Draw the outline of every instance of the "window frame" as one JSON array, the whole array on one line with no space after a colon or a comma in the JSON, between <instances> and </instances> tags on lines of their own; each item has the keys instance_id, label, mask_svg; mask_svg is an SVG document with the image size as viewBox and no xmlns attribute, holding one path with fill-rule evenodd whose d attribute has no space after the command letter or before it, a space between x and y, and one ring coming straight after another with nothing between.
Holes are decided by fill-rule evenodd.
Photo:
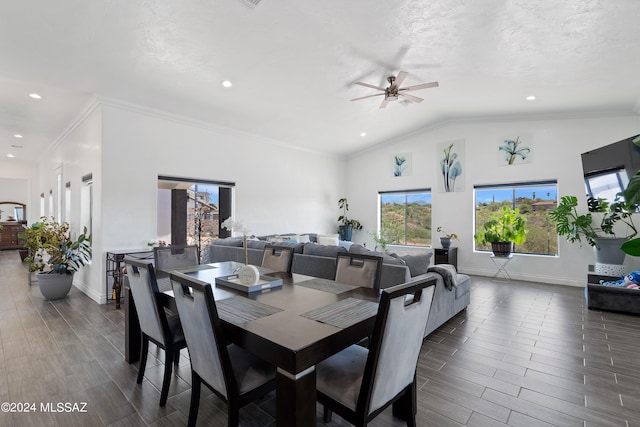
<instances>
[{"instance_id":1,"label":"window frame","mask_svg":"<svg viewBox=\"0 0 640 427\"><path fill-rule=\"evenodd\" d=\"M407 197L412 194L428 194L430 199L431 212L433 212L433 193L431 188L419 188L417 189L396 190L378 191L377 227L377 233L380 233L382 229L382 205L383 207L382 198L385 196L395 195L400 196L404 196L405 200L404 204L405 208L404 225L404 243L389 243L389 245L410 248L428 248L433 246L433 234L431 233L431 244L407 244L408 239L407 214L408 210ZM432 224L430 222L427 228L430 232L432 231Z\"/></svg>"},{"instance_id":2,"label":"window frame","mask_svg":"<svg viewBox=\"0 0 640 427\"><path fill-rule=\"evenodd\" d=\"M555 178L550 180L536 181L527 181L496 184L489 184L475 185L473 189L473 209L474 213L473 222L473 230L474 236L477 232L478 196L478 191L489 190L493 189L498 190L505 190L510 189L512 194L511 203L511 208L520 207L517 203L519 198L516 194L526 188L536 188L548 186L555 186L555 206L557 206L558 200L558 183ZM555 253L523 252L518 252L518 246L515 247L514 255L542 256L547 257L558 257L558 247L559 237L554 227L553 234L555 237ZM492 252L490 249L479 248L474 238L473 245L473 251L480 253ZM536 200L532 198L531 200Z\"/></svg>"}]
</instances>

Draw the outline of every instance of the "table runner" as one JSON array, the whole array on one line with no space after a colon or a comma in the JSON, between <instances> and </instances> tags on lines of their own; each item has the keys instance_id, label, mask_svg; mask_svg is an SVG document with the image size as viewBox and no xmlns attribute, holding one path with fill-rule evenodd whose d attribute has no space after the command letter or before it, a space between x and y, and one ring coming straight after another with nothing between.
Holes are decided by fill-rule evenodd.
<instances>
[{"instance_id":1,"label":"table runner","mask_svg":"<svg viewBox=\"0 0 640 427\"><path fill-rule=\"evenodd\" d=\"M319 278L313 279L301 282L295 283L295 285L323 291L335 294L339 294L345 292L358 288L358 286L340 283L330 280Z\"/></svg>"},{"instance_id":2,"label":"table runner","mask_svg":"<svg viewBox=\"0 0 640 427\"><path fill-rule=\"evenodd\" d=\"M219 317L228 322L238 325L253 320L271 315L281 311L281 309L258 302L241 296L237 296L223 300L216 301L216 305Z\"/></svg>"},{"instance_id":3,"label":"table runner","mask_svg":"<svg viewBox=\"0 0 640 427\"><path fill-rule=\"evenodd\" d=\"M366 319L377 314L378 307L378 303L349 297L348 298L321 308L315 309L302 314L301 316L340 328L345 328L355 324L362 320Z\"/></svg>"}]
</instances>

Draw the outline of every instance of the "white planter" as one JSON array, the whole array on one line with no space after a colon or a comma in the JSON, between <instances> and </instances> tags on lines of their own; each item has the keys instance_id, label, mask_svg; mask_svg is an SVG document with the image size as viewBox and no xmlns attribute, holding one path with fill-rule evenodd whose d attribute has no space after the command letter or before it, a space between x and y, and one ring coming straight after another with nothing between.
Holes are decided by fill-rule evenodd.
<instances>
[{"instance_id":1,"label":"white planter","mask_svg":"<svg viewBox=\"0 0 640 427\"><path fill-rule=\"evenodd\" d=\"M625 269L624 262L626 255L620 248L623 243L628 239L625 238L598 238L597 241L600 248L595 250L596 259L595 272L596 274L612 276L621 276L626 274Z\"/></svg>"},{"instance_id":2,"label":"white planter","mask_svg":"<svg viewBox=\"0 0 640 427\"><path fill-rule=\"evenodd\" d=\"M46 300L53 300L65 298L70 291L73 281L73 274L55 274L37 273L36 275L39 287L42 294Z\"/></svg>"}]
</instances>

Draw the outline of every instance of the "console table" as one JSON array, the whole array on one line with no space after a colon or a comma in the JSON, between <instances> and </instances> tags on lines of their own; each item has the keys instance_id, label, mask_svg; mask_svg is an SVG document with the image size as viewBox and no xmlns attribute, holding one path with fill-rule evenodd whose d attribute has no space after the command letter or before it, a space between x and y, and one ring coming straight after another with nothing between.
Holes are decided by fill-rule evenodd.
<instances>
[{"instance_id":1,"label":"console table","mask_svg":"<svg viewBox=\"0 0 640 427\"><path fill-rule=\"evenodd\" d=\"M620 287L606 286L600 285L600 280L609 281L617 281L619 277L588 274L587 286L585 292L588 309L594 309L612 311L634 314L640 314L640 290L636 289L629 289Z\"/></svg>"},{"instance_id":2,"label":"console table","mask_svg":"<svg viewBox=\"0 0 640 427\"><path fill-rule=\"evenodd\" d=\"M153 260L153 250L148 248L144 249L132 250L119 250L106 252L106 302L115 301L117 310L120 308L121 302L123 296L122 291L122 279L123 281L122 264L125 256L131 256L140 259L149 259Z\"/></svg>"}]
</instances>

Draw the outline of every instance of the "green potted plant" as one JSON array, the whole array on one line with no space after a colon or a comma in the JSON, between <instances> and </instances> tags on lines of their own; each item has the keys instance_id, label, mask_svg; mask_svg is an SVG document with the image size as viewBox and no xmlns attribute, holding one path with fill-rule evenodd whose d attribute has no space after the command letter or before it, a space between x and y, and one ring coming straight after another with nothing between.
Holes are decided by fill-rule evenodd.
<instances>
[{"instance_id":1,"label":"green potted plant","mask_svg":"<svg viewBox=\"0 0 640 427\"><path fill-rule=\"evenodd\" d=\"M619 193L614 202L610 204L604 199L589 198L587 202L589 212L585 214L577 214L578 200L576 196L563 196L556 209L549 211L549 216L556 226L556 232L572 243L580 243L585 242L596 249L596 263L620 265L624 263L624 253L620 249L623 244L638 233L632 217L633 213L637 211L637 202L629 199L623 199ZM628 232L625 236L617 236L615 228L618 224L626 225Z\"/></svg>"},{"instance_id":2,"label":"green potted plant","mask_svg":"<svg viewBox=\"0 0 640 427\"><path fill-rule=\"evenodd\" d=\"M361 230L363 227L358 220L348 218L347 214L349 208L347 198L341 198L338 202L340 210L342 208L342 214L338 218L338 222L340 223L338 232L341 240L346 241L351 241L352 234L352 230Z\"/></svg>"},{"instance_id":3,"label":"green potted plant","mask_svg":"<svg viewBox=\"0 0 640 427\"><path fill-rule=\"evenodd\" d=\"M482 229L473 237L476 243L484 245L490 245L495 256L505 257L510 255L513 251L514 244L523 244L526 240L526 218L520 214L518 208L512 209L503 205L499 211L492 213L491 217L484 223Z\"/></svg>"},{"instance_id":4,"label":"green potted plant","mask_svg":"<svg viewBox=\"0 0 640 427\"><path fill-rule=\"evenodd\" d=\"M30 271L35 272L41 292L46 300L57 299L65 297L71 288L74 273L91 259L91 236L87 234L86 226L80 235L76 237L71 234L69 223L60 223L51 218L42 217L39 221L25 228L24 232L20 233L20 237L25 240L25 246L29 251L29 256L24 260L30 264Z\"/></svg>"},{"instance_id":5,"label":"green potted plant","mask_svg":"<svg viewBox=\"0 0 640 427\"><path fill-rule=\"evenodd\" d=\"M636 207L640 205L640 171L630 179L626 189L623 192L624 199L631 205ZM631 236L628 240L623 243L621 247L622 251L633 256L640 256L640 238L632 238L635 236ZM640 135L633 140L634 145L640 146Z\"/></svg>"}]
</instances>

